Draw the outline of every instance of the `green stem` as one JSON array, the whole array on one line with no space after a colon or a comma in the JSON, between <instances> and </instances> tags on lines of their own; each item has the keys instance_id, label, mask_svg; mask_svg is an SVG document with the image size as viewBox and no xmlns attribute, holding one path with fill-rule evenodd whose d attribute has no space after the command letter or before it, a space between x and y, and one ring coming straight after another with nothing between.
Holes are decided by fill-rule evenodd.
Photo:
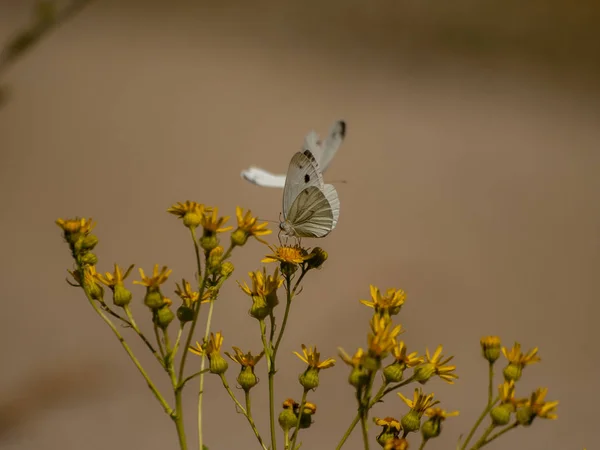
<instances>
[{"instance_id":1,"label":"green stem","mask_svg":"<svg viewBox=\"0 0 600 450\"><path fill-rule=\"evenodd\" d=\"M123 337L115 326L101 309L97 306L96 301L92 299L87 289L82 286L88 300L94 309L111 329L132 361L146 381L150 389L167 414L171 417L173 410L169 405L144 369ZM81 274L83 280L83 270L79 270Z\"/></svg>"},{"instance_id":2,"label":"green stem","mask_svg":"<svg viewBox=\"0 0 600 450\"><path fill-rule=\"evenodd\" d=\"M131 310L127 304L123 308L127 316L128 320L127 322L143 341L151 352L156 358L159 362L164 369L165 367L163 359L145 336L141 331L137 325L133 317Z\"/></svg>"},{"instance_id":3,"label":"green stem","mask_svg":"<svg viewBox=\"0 0 600 450\"><path fill-rule=\"evenodd\" d=\"M258 430L255 424L251 414L251 404L249 392L250 391L246 391L245 394L246 407L245 409L237 399L231 389L224 374L219 374L223 385L230 397L236 405L239 411L241 411L248 421L255 435L261 446L264 450L268 450L262 439Z\"/></svg>"},{"instance_id":4,"label":"green stem","mask_svg":"<svg viewBox=\"0 0 600 450\"><path fill-rule=\"evenodd\" d=\"M273 360L275 360L277 352L283 336L285 330L291 307L292 297L293 299L293 293L290 289L291 279L291 275L285 275L286 283L285 287L287 296L286 301L286 305L283 318L282 325L277 338L276 343L273 350Z\"/></svg>"},{"instance_id":5,"label":"green stem","mask_svg":"<svg viewBox=\"0 0 600 450\"><path fill-rule=\"evenodd\" d=\"M289 429L285 429L284 432L284 448L289 448L290 442Z\"/></svg>"},{"instance_id":6,"label":"green stem","mask_svg":"<svg viewBox=\"0 0 600 450\"><path fill-rule=\"evenodd\" d=\"M198 405L198 430L199 446L199 450L203 450L203 438L202 415L202 408L204 388L204 383L205 373L204 371L206 360L204 353L201 358L201 366L200 371L201 371L199 384ZM209 310L206 325L204 336L204 342L208 342L209 335L210 331L215 300L211 300L209 306Z\"/></svg>"},{"instance_id":7,"label":"green stem","mask_svg":"<svg viewBox=\"0 0 600 450\"><path fill-rule=\"evenodd\" d=\"M491 433L496 427L497 426L492 423L484 432L480 438L476 443L471 449L472 450L476 450L480 448L484 445L485 445L486 440Z\"/></svg>"},{"instance_id":8,"label":"green stem","mask_svg":"<svg viewBox=\"0 0 600 450\"><path fill-rule=\"evenodd\" d=\"M473 426L464 442L460 448L460 450L465 450L467 447L470 441L480 425L487 415L491 410L495 403L498 401L499 397L496 398L489 401L485 408ZM493 372L492 375L493 377Z\"/></svg>"},{"instance_id":9,"label":"green stem","mask_svg":"<svg viewBox=\"0 0 600 450\"><path fill-rule=\"evenodd\" d=\"M494 368L494 364L493 362L489 362L488 366L488 407L491 403L493 398L493 390Z\"/></svg>"},{"instance_id":10,"label":"green stem","mask_svg":"<svg viewBox=\"0 0 600 450\"><path fill-rule=\"evenodd\" d=\"M269 415L271 447L276 450L276 434L275 421L274 398L274 371L273 348L272 344L273 328L273 320L271 327L271 337L268 343L266 337L266 325L263 319L259 321L261 334L261 338L267 362L268 376L269 402Z\"/></svg>"},{"instance_id":11,"label":"green stem","mask_svg":"<svg viewBox=\"0 0 600 450\"><path fill-rule=\"evenodd\" d=\"M163 362L163 367L165 367L164 359L165 357L165 351L162 340L160 337L159 328L157 324L154 324L154 331L155 337Z\"/></svg>"},{"instance_id":12,"label":"green stem","mask_svg":"<svg viewBox=\"0 0 600 450\"><path fill-rule=\"evenodd\" d=\"M179 383L179 389L183 389L183 388L187 382L198 376L203 372L199 371L187 377ZM204 372L208 372L209 369L205 369Z\"/></svg>"},{"instance_id":13,"label":"green stem","mask_svg":"<svg viewBox=\"0 0 600 450\"><path fill-rule=\"evenodd\" d=\"M366 419L364 414L361 414L360 420L362 433L363 441L363 445L365 450L369 450L369 446L368 431L367 426Z\"/></svg>"},{"instance_id":14,"label":"green stem","mask_svg":"<svg viewBox=\"0 0 600 450\"><path fill-rule=\"evenodd\" d=\"M370 407L371 407L382 398L389 393L400 388L409 384L414 381L414 375L409 378L399 383L389 387L385 389L381 395L377 394L374 398L370 405Z\"/></svg>"},{"instance_id":15,"label":"green stem","mask_svg":"<svg viewBox=\"0 0 600 450\"><path fill-rule=\"evenodd\" d=\"M300 427L300 424L305 405L308 392L308 389L304 388L303 394L299 408L299 411L297 420L293 435L292 434L291 449L294 450L296 447L296 442ZM285 449L288 450L288 448Z\"/></svg>"},{"instance_id":16,"label":"green stem","mask_svg":"<svg viewBox=\"0 0 600 450\"><path fill-rule=\"evenodd\" d=\"M165 361L167 366L167 371L169 374L175 396L175 404L176 406L175 413L171 416L175 424L179 439L181 450L187 450L187 445L183 417L183 410L182 389L180 389L180 384L176 375L175 362L174 364L177 343L172 347L167 329L163 330L167 352L167 357ZM181 327L180 327L177 340L179 340L181 332Z\"/></svg>"},{"instance_id":17,"label":"green stem","mask_svg":"<svg viewBox=\"0 0 600 450\"><path fill-rule=\"evenodd\" d=\"M493 435L491 437L481 444L481 448L485 445L486 445L499 437L505 433L517 427L518 427L519 423L518 422L514 422L514 423L510 425Z\"/></svg>"},{"instance_id":18,"label":"green stem","mask_svg":"<svg viewBox=\"0 0 600 450\"><path fill-rule=\"evenodd\" d=\"M336 450L340 450L360 420L360 413L357 413L355 417L338 444L336 448Z\"/></svg>"},{"instance_id":19,"label":"green stem","mask_svg":"<svg viewBox=\"0 0 600 450\"><path fill-rule=\"evenodd\" d=\"M422 439L419 449L419 450L423 450L428 441L428 439Z\"/></svg>"}]
</instances>

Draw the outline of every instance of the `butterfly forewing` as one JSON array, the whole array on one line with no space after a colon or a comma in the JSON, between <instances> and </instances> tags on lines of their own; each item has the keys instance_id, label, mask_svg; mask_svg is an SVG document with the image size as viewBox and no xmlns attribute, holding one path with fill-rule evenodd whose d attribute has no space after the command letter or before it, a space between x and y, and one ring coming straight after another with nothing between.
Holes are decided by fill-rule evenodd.
<instances>
[{"instance_id":1,"label":"butterfly forewing","mask_svg":"<svg viewBox=\"0 0 600 450\"><path fill-rule=\"evenodd\" d=\"M322 175L316 160L310 151L297 152L291 159L286 177L283 195L283 209L284 217L288 220L290 208L295 200L303 190L309 187L316 187L321 191L324 186Z\"/></svg>"},{"instance_id":2,"label":"butterfly forewing","mask_svg":"<svg viewBox=\"0 0 600 450\"><path fill-rule=\"evenodd\" d=\"M344 140L346 132L346 123L341 120L335 122L331 129L327 138L321 144L321 154L318 159L320 167L323 172L328 168L332 159Z\"/></svg>"}]
</instances>

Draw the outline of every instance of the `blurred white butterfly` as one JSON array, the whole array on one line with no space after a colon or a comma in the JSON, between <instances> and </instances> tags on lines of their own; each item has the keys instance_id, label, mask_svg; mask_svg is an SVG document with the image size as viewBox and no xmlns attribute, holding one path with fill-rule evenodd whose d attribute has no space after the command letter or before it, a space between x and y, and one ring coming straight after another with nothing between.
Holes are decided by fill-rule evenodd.
<instances>
[{"instance_id":1,"label":"blurred white butterfly","mask_svg":"<svg viewBox=\"0 0 600 450\"><path fill-rule=\"evenodd\" d=\"M320 166L312 151L313 148L318 148L318 138L316 133L309 133L305 139L304 152L298 152L292 157L285 180L283 195L283 211L284 221L280 223L280 230L287 236L320 238L330 233L335 227L339 218L340 204L337 192L333 185L324 184Z\"/></svg>"},{"instance_id":2,"label":"blurred white butterfly","mask_svg":"<svg viewBox=\"0 0 600 450\"><path fill-rule=\"evenodd\" d=\"M320 169L324 172L329 166L331 161L344 139L346 132L346 123L341 120L337 120L333 125L327 138L322 143L317 135L313 130L305 137L305 143L309 138L313 144L310 150L315 158L318 162ZM250 168L241 172L241 177L258 186L281 188L285 187L286 176L282 174L275 174L251 165Z\"/></svg>"}]
</instances>

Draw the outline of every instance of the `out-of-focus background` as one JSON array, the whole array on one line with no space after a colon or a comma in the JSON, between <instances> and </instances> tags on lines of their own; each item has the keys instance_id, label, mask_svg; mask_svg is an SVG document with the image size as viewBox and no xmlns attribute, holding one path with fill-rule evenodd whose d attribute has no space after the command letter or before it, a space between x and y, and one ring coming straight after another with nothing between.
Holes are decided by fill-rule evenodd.
<instances>
[{"instance_id":1,"label":"out-of-focus background","mask_svg":"<svg viewBox=\"0 0 600 450\"><path fill-rule=\"evenodd\" d=\"M527 349L539 345L542 363L526 368L518 395L526 396L535 386L549 386L548 400L559 399L559 421L536 421L531 428L514 431L488 448L579 449L594 444L598 362L595 326L599 311L600 201L600 84L600 8L597 2L433 1L230 2L97 0L49 35L2 76L10 94L0 109L1 284L3 309L0 320L3 349L0 392L0 449L176 448L175 431L119 345L80 294L63 281L72 261L53 221L58 217L91 216L97 221L99 269L110 270L114 262L150 269L156 262L174 269L167 290L179 279L193 277L193 253L186 230L164 210L176 201L197 200L232 216L238 204L265 218L278 220L282 191L257 188L240 179L239 172L251 164L282 173L308 130L326 133L335 118L348 121L348 135L325 179L340 180L341 216L337 230L317 243L330 253L324 269L307 277L302 295L297 299L282 349L277 402L302 395L297 377L304 365L291 353L303 344L318 345L324 357L337 355L338 345L351 352L365 343L370 311L357 302L368 297L369 285L405 288L409 297L400 317L410 352L444 344L444 354L453 355L460 378L453 387L436 380L424 386L449 410L460 409L460 416L446 421L442 437L427 444L430 449L451 448L481 412L486 394L486 363L480 356L479 337L497 333L508 347L517 339ZM246 314L250 303L235 284L258 266L267 249L253 241L233 256L236 270L215 310L214 329L224 331L226 348L259 351L257 323ZM308 398L319 406L314 425L300 436L305 448L334 448L356 409L345 366L341 362L321 375L321 387ZM212 449L255 446L251 432L217 381L207 378L206 444ZM34 1L0 1L0 38L4 41L28 23ZM376 416L401 416L407 407L395 395L374 410ZM195 386L187 389L188 436L195 448ZM165 376L135 343L152 376L166 388ZM266 410L264 366L253 409ZM138 322L148 323L149 313L140 305L143 289L136 286ZM357 431L346 448L363 448ZM257 412L259 428L267 435L266 416ZM230 380L233 385L236 369L231 363Z\"/></svg>"}]
</instances>

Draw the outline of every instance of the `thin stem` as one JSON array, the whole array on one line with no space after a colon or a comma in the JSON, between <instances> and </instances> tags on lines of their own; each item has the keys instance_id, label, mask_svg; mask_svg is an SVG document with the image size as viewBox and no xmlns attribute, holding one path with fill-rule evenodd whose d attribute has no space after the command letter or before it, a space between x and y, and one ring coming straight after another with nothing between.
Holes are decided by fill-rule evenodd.
<instances>
[{"instance_id":1,"label":"thin stem","mask_svg":"<svg viewBox=\"0 0 600 450\"><path fill-rule=\"evenodd\" d=\"M289 429L285 429L284 432L284 448L287 449L289 448L290 442Z\"/></svg>"},{"instance_id":2,"label":"thin stem","mask_svg":"<svg viewBox=\"0 0 600 450\"><path fill-rule=\"evenodd\" d=\"M483 442L479 448L484 446L496 439L505 433L517 427L518 427L519 423L518 422L514 422L514 423L510 425L498 432L493 435L488 439L484 442Z\"/></svg>"},{"instance_id":3,"label":"thin stem","mask_svg":"<svg viewBox=\"0 0 600 450\"><path fill-rule=\"evenodd\" d=\"M488 373L488 406L491 404L493 397L493 389L494 369L494 364L493 362L489 362Z\"/></svg>"},{"instance_id":4,"label":"thin stem","mask_svg":"<svg viewBox=\"0 0 600 450\"><path fill-rule=\"evenodd\" d=\"M198 376L203 372L201 371L199 371L187 377L179 383L179 388L180 390L183 389L183 388L187 382ZM204 372L208 372L209 369L205 369Z\"/></svg>"},{"instance_id":5,"label":"thin stem","mask_svg":"<svg viewBox=\"0 0 600 450\"><path fill-rule=\"evenodd\" d=\"M297 420L292 438L291 445L291 449L294 450L296 446L296 442L300 427L300 424L305 405L308 392L308 389L304 388L303 394L299 408L299 411Z\"/></svg>"},{"instance_id":6,"label":"thin stem","mask_svg":"<svg viewBox=\"0 0 600 450\"><path fill-rule=\"evenodd\" d=\"M274 398L274 377L273 348L272 344L273 326L271 328L271 336L268 343L266 337L266 325L263 319L259 321L261 337L265 354L267 360L268 378L269 400L269 415L271 447L275 449L276 447L276 434L275 421Z\"/></svg>"},{"instance_id":7,"label":"thin stem","mask_svg":"<svg viewBox=\"0 0 600 450\"><path fill-rule=\"evenodd\" d=\"M198 427L199 449L203 450L203 438L202 415L202 408L204 388L204 382L205 374L204 370L206 361L206 359L204 352L201 358L201 371L199 384L198 405ZM204 342L208 342L214 307L214 300L210 301L208 314L204 336Z\"/></svg>"},{"instance_id":8,"label":"thin stem","mask_svg":"<svg viewBox=\"0 0 600 450\"><path fill-rule=\"evenodd\" d=\"M165 351L163 343L161 338L160 337L159 328L157 324L155 322L154 327L154 333L157 344L163 361L163 367L164 365Z\"/></svg>"},{"instance_id":9,"label":"thin stem","mask_svg":"<svg viewBox=\"0 0 600 450\"><path fill-rule=\"evenodd\" d=\"M481 423L485 418L492 408L494 404L498 401L499 397L498 397L488 404L482 413L479 417L470 431L465 441L461 447L461 450L465 450L470 441Z\"/></svg>"},{"instance_id":10,"label":"thin stem","mask_svg":"<svg viewBox=\"0 0 600 450\"><path fill-rule=\"evenodd\" d=\"M419 450L423 450L428 441L428 439L422 439L421 443L419 447Z\"/></svg>"},{"instance_id":11,"label":"thin stem","mask_svg":"<svg viewBox=\"0 0 600 450\"><path fill-rule=\"evenodd\" d=\"M286 281L285 286L287 296L286 301L286 305L283 319L281 327L275 345L273 349L273 360L275 360L277 352L283 336L285 330L291 307L291 304L293 296L293 291L290 290L291 279L291 275L286 275L285 278Z\"/></svg>"},{"instance_id":12,"label":"thin stem","mask_svg":"<svg viewBox=\"0 0 600 450\"><path fill-rule=\"evenodd\" d=\"M378 395L374 397L373 401L371 402L370 407L371 407L383 397L389 393L392 392L397 389L407 385L414 381L414 375L409 378L399 383L389 387L385 389L381 395L380 396L378 392Z\"/></svg>"},{"instance_id":13,"label":"thin stem","mask_svg":"<svg viewBox=\"0 0 600 450\"><path fill-rule=\"evenodd\" d=\"M357 414L344 434L342 438L336 447L336 450L340 450L360 420L360 413L357 412Z\"/></svg>"},{"instance_id":14,"label":"thin stem","mask_svg":"<svg viewBox=\"0 0 600 450\"><path fill-rule=\"evenodd\" d=\"M174 389L175 395L176 411L174 416L172 416L175 423L176 429L178 434L180 446L181 450L187 450L187 444L184 425L183 416L183 411L182 390L175 386Z\"/></svg>"},{"instance_id":15,"label":"thin stem","mask_svg":"<svg viewBox=\"0 0 600 450\"><path fill-rule=\"evenodd\" d=\"M123 308L127 316L129 325L138 335L143 341L151 352L156 358L159 362L163 368L165 368L164 361L163 357L160 356L156 350L145 336L141 331L137 325L133 317L131 310L127 304Z\"/></svg>"},{"instance_id":16,"label":"thin stem","mask_svg":"<svg viewBox=\"0 0 600 450\"><path fill-rule=\"evenodd\" d=\"M496 427L497 426L492 423L484 432L480 438L476 443L471 449L476 450L480 448L484 445L485 445L486 440L491 433Z\"/></svg>"},{"instance_id":17,"label":"thin stem","mask_svg":"<svg viewBox=\"0 0 600 450\"><path fill-rule=\"evenodd\" d=\"M250 411L251 411L250 407L251 405L250 400L249 391L246 391L246 407L245 409L237 399L231 389L224 374L219 374L223 385L230 397L234 402L238 410L245 416L249 423L262 448L265 450L268 450L262 439L258 430L252 418Z\"/></svg>"},{"instance_id":18,"label":"thin stem","mask_svg":"<svg viewBox=\"0 0 600 450\"><path fill-rule=\"evenodd\" d=\"M173 410L169 405L144 369L123 337L115 326L101 309L97 305L95 301L90 296L88 291L84 286L84 291L88 300L94 309L101 317L110 328L116 336L124 349L130 358L146 381L150 389L163 408L166 413L171 417Z\"/></svg>"},{"instance_id":19,"label":"thin stem","mask_svg":"<svg viewBox=\"0 0 600 450\"><path fill-rule=\"evenodd\" d=\"M365 450L369 450L369 445L368 432L366 420L365 416L362 413L361 416L360 420L362 433L363 441L363 445Z\"/></svg>"}]
</instances>

